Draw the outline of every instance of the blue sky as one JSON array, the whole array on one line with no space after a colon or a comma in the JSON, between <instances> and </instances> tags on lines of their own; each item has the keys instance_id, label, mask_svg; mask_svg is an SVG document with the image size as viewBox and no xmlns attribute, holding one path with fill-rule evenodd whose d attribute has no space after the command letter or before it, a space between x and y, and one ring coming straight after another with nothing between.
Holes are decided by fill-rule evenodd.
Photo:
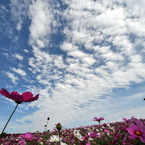
<instances>
[{"instance_id":1,"label":"blue sky","mask_svg":"<svg viewBox=\"0 0 145 145\"><path fill-rule=\"evenodd\" d=\"M51 117L48 124L48 129L52 130L57 122L61 122L64 128L70 128L94 124L93 117L105 117L104 123L107 122L121 121L123 117L129 118L133 116L139 118L144 118L144 111L145 103L143 100L145 92L145 26L145 17L144 0L129 0L125 1L119 0L102 0L100 1L90 0L31 0L27 1L23 0L1 0L0 3L0 68L0 88L4 88L10 91L18 91L20 94L26 91L30 91L34 94L40 93L39 100L31 103L24 103L19 106L5 132L25 132L44 131L44 126L47 121L47 117ZM0 95L0 129L2 129L15 106L14 102Z\"/></svg>"}]
</instances>

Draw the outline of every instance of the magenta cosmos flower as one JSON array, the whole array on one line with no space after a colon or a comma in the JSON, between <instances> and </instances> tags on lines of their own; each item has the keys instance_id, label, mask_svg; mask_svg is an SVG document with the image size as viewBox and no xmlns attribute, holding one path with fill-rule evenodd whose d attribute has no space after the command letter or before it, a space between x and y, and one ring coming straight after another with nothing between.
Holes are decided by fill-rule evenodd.
<instances>
[{"instance_id":1,"label":"magenta cosmos flower","mask_svg":"<svg viewBox=\"0 0 145 145\"><path fill-rule=\"evenodd\" d=\"M0 91L0 95L1 94L6 97L10 99L11 99L17 103L27 102L31 102L37 100L39 96L39 94L37 94L34 98L32 93L28 91L29 92L25 92L21 94L17 93L19 92L14 91L10 93L5 89L2 88Z\"/></svg>"},{"instance_id":2,"label":"magenta cosmos flower","mask_svg":"<svg viewBox=\"0 0 145 145\"><path fill-rule=\"evenodd\" d=\"M17 103L16 107L15 108L9 118L4 128L4 130L3 128L1 135L3 133L11 118L18 106L20 104L23 102L31 102L37 100L39 96L39 94L37 94L37 95L33 97L33 94L32 93L28 91L29 92L25 92L21 94L17 93L19 92L14 91L10 93L5 89L2 88L0 91L0 95L1 94L6 97L10 99L11 99Z\"/></svg>"},{"instance_id":3,"label":"magenta cosmos flower","mask_svg":"<svg viewBox=\"0 0 145 145\"><path fill-rule=\"evenodd\" d=\"M26 133L18 136L21 138L27 140L33 140L33 135L30 133Z\"/></svg>"},{"instance_id":4,"label":"magenta cosmos flower","mask_svg":"<svg viewBox=\"0 0 145 145\"><path fill-rule=\"evenodd\" d=\"M144 144L145 142L145 127L142 123L141 120L139 123L139 120L137 124L131 123L130 124L128 129L127 127L127 131L128 131L130 135L129 134L129 138L133 139L137 138L141 138L140 139Z\"/></svg>"},{"instance_id":5,"label":"magenta cosmos flower","mask_svg":"<svg viewBox=\"0 0 145 145\"><path fill-rule=\"evenodd\" d=\"M125 118L122 118L122 120L127 122L129 119Z\"/></svg>"},{"instance_id":6,"label":"magenta cosmos flower","mask_svg":"<svg viewBox=\"0 0 145 145\"><path fill-rule=\"evenodd\" d=\"M100 121L104 120L103 116L102 118L101 116L100 118L94 117L93 121L98 121L100 125Z\"/></svg>"}]
</instances>

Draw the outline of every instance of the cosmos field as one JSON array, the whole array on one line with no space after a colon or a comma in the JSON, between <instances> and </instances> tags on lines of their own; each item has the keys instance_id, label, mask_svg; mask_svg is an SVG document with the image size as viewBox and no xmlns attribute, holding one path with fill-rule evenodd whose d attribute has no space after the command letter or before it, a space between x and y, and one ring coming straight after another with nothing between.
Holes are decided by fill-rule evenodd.
<instances>
[{"instance_id":1,"label":"cosmos field","mask_svg":"<svg viewBox=\"0 0 145 145\"><path fill-rule=\"evenodd\" d=\"M60 123L56 124L56 126L53 131L49 132L50 131L45 131L41 133L40 132L20 134L1 134L1 138L0 143L3 145L114 145L144 145L145 143L145 119L138 119L133 117L130 119L123 118L123 122L117 122L106 124L107 123L102 123L100 124L100 122L104 120L105 121L103 117L100 118L94 117L93 121L97 121L99 124L97 125L87 126L83 126L76 128L67 129L63 129L63 127Z\"/></svg>"}]
</instances>

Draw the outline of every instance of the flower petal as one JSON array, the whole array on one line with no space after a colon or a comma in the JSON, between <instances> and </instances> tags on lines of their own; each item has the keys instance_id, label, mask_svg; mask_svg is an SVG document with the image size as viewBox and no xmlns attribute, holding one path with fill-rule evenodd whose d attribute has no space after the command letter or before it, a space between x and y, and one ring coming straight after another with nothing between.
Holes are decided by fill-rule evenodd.
<instances>
[{"instance_id":1,"label":"flower petal","mask_svg":"<svg viewBox=\"0 0 145 145\"><path fill-rule=\"evenodd\" d=\"M32 98L33 96L34 95L30 92L24 92L22 95L24 99L24 100L28 100Z\"/></svg>"},{"instance_id":2,"label":"flower petal","mask_svg":"<svg viewBox=\"0 0 145 145\"><path fill-rule=\"evenodd\" d=\"M2 88L0 91L0 95L1 94L6 97L9 98L10 98L10 94L9 93L6 89Z\"/></svg>"},{"instance_id":3,"label":"flower petal","mask_svg":"<svg viewBox=\"0 0 145 145\"><path fill-rule=\"evenodd\" d=\"M20 96L20 94L18 92L14 91L9 94L11 95L15 95Z\"/></svg>"},{"instance_id":4,"label":"flower petal","mask_svg":"<svg viewBox=\"0 0 145 145\"><path fill-rule=\"evenodd\" d=\"M26 100L23 101L25 102L31 102L37 100L39 98L39 94L36 95L36 96Z\"/></svg>"},{"instance_id":5,"label":"flower petal","mask_svg":"<svg viewBox=\"0 0 145 145\"><path fill-rule=\"evenodd\" d=\"M13 92L9 93L6 89L2 89L1 91L0 89L0 94L1 94L6 97L15 101L22 102L23 102L23 100L20 94L16 92Z\"/></svg>"}]
</instances>

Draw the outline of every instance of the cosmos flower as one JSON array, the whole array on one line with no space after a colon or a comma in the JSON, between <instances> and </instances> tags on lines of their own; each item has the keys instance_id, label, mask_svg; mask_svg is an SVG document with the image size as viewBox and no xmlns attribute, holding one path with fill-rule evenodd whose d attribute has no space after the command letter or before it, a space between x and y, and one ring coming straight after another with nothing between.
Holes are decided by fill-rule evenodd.
<instances>
[{"instance_id":1,"label":"cosmos flower","mask_svg":"<svg viewBox=\"0 0 145 145\"><path fill-rule=\"evenodd\" d=\"M91 132L87 134L90 136L88 137L93 138L95 138L99 135L95 132Z\"/></svg>"},{"instance_id":2,"label":"cosmos flower","mask_svg":"<svg viewBox=\"0 0 145 145\"><path fill-rule=\"evenodd\" d=\"M26 145L26 141L23 139L22 139L17 143L20 145Z\"/></svg>"},{"instance_id":3,"label":"cosmos flower","mask_svg":"<svg viewBox=\"0 0 145 145\"><path fill-rule=\"evenodd\" d=\"M93 121L98 121L100 125L100 121L104 120L103 116L102 118L101 116L100 118L94 117Z\"/></svg>"},{"instance_id":4,"label":"cosmos flower","mask_svg":"<svg viewBox=\"0 0 145 145\"><path fill-rule=\"evenodd\" d=\"M85 144L87 145L91 145L90 141L89 141Z\"/></svg>"},{"instance_id":5,"label":"cosmos flower","mask_svg":"<svg viewBox=\"0 0 145 145\"><path fill-rule=\"evenodd\" d=\"M59 142L60 145L68 145L60 140L62 140L63 139L58 137L60 136L54 135L52 135L49 140L51 142Z\"/></svg>"},{"instance_id":6,"label":"cosmos flower","mask_svg":"<svg viewBox=\"0 0 145 145\"><path fill-rule=\"evenodd\" d=\"M14 91L10 93L5 89L3 87L0 91L0 95L1 94L6 97L13 100L14 101L16 101L14 102L18 104L16 106L9 118L5 126L4 125L4 129L3 129L1 134L3 134L5 129L9 122L11 118L18 106L20 104L23 102L31 102L37 100L39 96L39 94L37 94L34 98L33 95L31 92L25 92L21 94L17 93L19 92Z\"/></svg>"},{"instance_id":7,"label":"cosmos flower","mask_svg":"<svg viewBox=\"0 0 145 145\"><path fill-rule=\"evenodd\" d=\"M60 145L68 145L65 143L61 142Z\"/></svg>"},{"instance_id":8,"label":"cosmos flower","mask_svg":"<svg viewBox=\"0 0 145 145\"><path fill-rule=\"evenodd\" d=\"M128 121L128 119L126 118L122 118L123 121Z\"/></svg>"},{"instance_id":9,"label":"cosmos flower","mask_svg":"<svg viewBox=\"0 0 145 145\"><path fill-rule=\"evenodd\" d=\"M136 118L132 117L130 117L132 118L128 120L131 122L134 122L136 124L142 124L142 122Z\"/></svg>"},{"instance_id":10,"label":"cosmos flower","mask_svg":"<svg viewBox=\"0 0 145 145\"><path fill-rule=\"evenodd\" d=\"M33 135L30 133L26 133L18 136L26 140L32 140L33 139Z\"/></svg>"},{"instance_id":11,"label":"cosmos flower","mask_svg":"<svg viewBox=\"0 0 145 145\"><path fill-rule=\"evenodd\" d=\"M49 141L52 142L59 142L59 136L55 135L53 135L51 136Z\"/></svg>"},{"instance_id":12,"label":"cosmos flower","mask_svg":"<svg viewBox=\"0 0 145 145\"><path fill-rule=\"evenodd\" d=\"M83 139L82 135L81 135L79 130L74 130L73 133L75 137L81 141L83 141Z\"/></svg>"},{"instance_id":13,"label":"cosmos flower","mask_svg":"<svg viewBox=\"0 0 145 145\"><path fill-rule=\"evenodd\" d=\"M131 123L130 124L128 128L127 127L127 131L128 131L130 135L129 134L129 138L133 139L137 138L141 138L140 139L144 144L145 142L145 125L144 127L142 123L138 121L138 123L137 124Z\"/></svg>"},{"instance_id":14,"label":"cosmos flower","mask_svg":"<svg viewBox=\"0 0 145 145\"><path fill-rule=\"evenodd\" d=\"M39 94L37 94L34 98L32 93L28 91L29 92L25 92L21 94L17 93L19 92L14 91L10 93L5 89L2 88L0 91L0 95L1 94L6 97L10 99L11 99L17 103L27 102L31 102L37 100L39 96Z\"/></svg>"},{"instance_id":15,"label":"cosmos flower","mask_svg":"<svg viewBox=\"0 0 145 145\"><path fill-rule=\"evenodd\" d=\"M110 131L106 129L104 129L104 132L107 133L108 136L110 133Z\"/></svg>"}]
</instances>

